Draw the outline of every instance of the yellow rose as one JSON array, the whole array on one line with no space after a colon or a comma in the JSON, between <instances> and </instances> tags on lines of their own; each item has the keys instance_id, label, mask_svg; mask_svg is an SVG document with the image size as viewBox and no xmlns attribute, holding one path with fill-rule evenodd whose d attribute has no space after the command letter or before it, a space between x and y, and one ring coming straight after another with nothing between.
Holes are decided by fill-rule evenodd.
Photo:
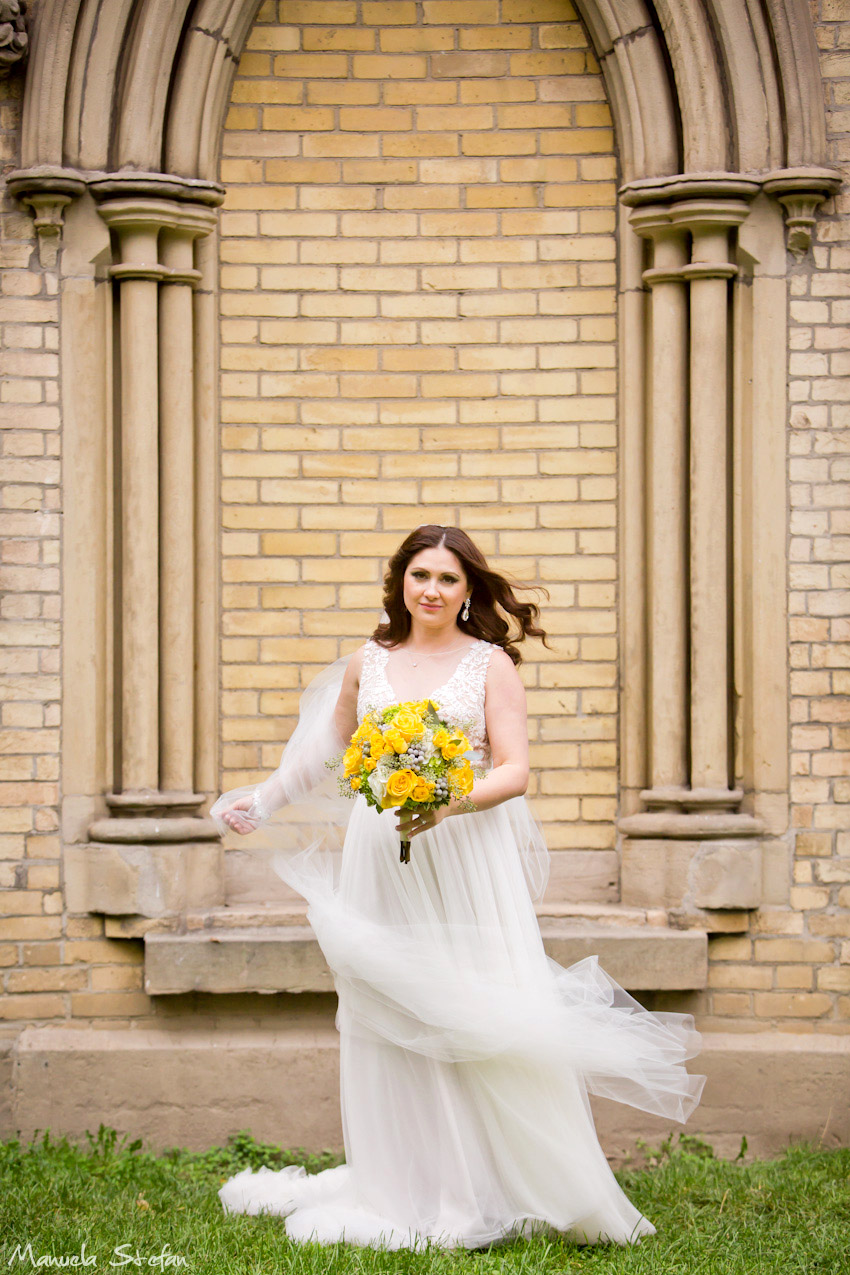
<instances>
[{"instance_id":1,"label":"yellow rose","mask_svg":"<svg viewBox=\"0 0 850 1275\"><path fill-rule=\"evenodd\" d=\"M361 778L358 776L352 776L349 780L350 786L352 790L356 791L360 789L361 785Z\"/></svg>"},{"instance_id":2,"label":"yellow rose","mask_svg":"<svg viewBox=\"0 0 850 1275\"><path fill-rule=\"evenodd\" d=\"M429 802L433 799L434 785L423 779L421 777L415 785L410 795L413 801L421 803Z\"/></svg>"},{"instance_id":3,"label":"yellow rose","mask_svg":"<svg viewBox=\"0 0 850 1275\"><path fill-rule=\"evenodd\" d=\"M362 743L369 735L373 728L365 719L356 730L350 741L352 745L356 745Z\"/></svg>"},{"instance_id":4,"label":"yellow rose","mask_svg":"<svg viewBox=\"0 0 850 1275\"><path fill-rule=\"evenodd\" d=\"M432 739L435 748L442 749L449 743L450 736L445 728L439 727L434 733Z\"/></svg>"},{"instance_id":5,"label":"yellow rose","mask_svg":"<svg viewBox=\"0 0 850 1275\"><path fill-rule=\"evenodd\" d=\"M347 777L359 769L362 762L362 753L360 748L351 746L347 749L343 757L344 772Z\"/></svg>"},{"instance_id":6,"label":"yellow rose","mask_svg":"<svg viewBox=\"0 0 850 1275\"><path fill-rule=\"evenodd\" d=\"M451 737L446 744L441 746L442 755L445 759L450 760L456 758L467 751L470 747L470 743L463 733L460 733Z\"/></svg>"},{"instance_id":7,"label":"yellow rose","mask_svg":"<svg viewBox=\"0 0 850 1275\"><path fill-rule=\"evenodd\" d=\"M401 733L407 741L421 737L424 727L420 717L412 708L405 706L400 709L393 719L393 728Z\"/></svg>"},{"instance_id":8,"label":"yellow rose","mask_svg":"<svg viewBox=\"0 0 850 1275\"><path fill-rule=\"evenodd\" d=\"M365 757L363 763L367 771L371 773L375 768L377 764L377 760L373 757Z\"/></svg>"},{"instance_id":9,"label":"yellow rose","mask_svg":"<svg viewBox=\"0 0 850 1275\"><path fill-rule=\"evenodd\" d=\"M370 751L371 757L377 760L386 753L390 751L384 740L383 736L380 732L376 731L370 737Z\"/></svg>"},{"instance_id":10,"label":"yellow rose","mask_svg":"<svg viewBox=\"0 0 850 1275\"><path fill-rule=\"evenodd\" d=\"M400 731L391 726L384 732L384 741L398 754L404 753L408 747L408 741Z\"/></svg>"},{"instance_id":11,"label":"yellow rose","mask_svg":"<svg viewBox=\"0 0 850 1275\"><path fill-rule=\"evenodd\" d=\"M467 763L464 765L455 769L452 776L454 785L458 792L463 796L468 796L472 790L474 779L474 775L470 765Z\"/></svg>"},{"instance_id":12,"label":"yellow rose","mask_svg":"<svg viewBox=\"0 0 850 1275\"><path fill-rule=\"evenodd\" d=\"M386 793L383 804L387 806L401 805L411 793L418 779L414 772L409 769L401 769L392 773L387 780Z\"/></svg>"}]
</instances>

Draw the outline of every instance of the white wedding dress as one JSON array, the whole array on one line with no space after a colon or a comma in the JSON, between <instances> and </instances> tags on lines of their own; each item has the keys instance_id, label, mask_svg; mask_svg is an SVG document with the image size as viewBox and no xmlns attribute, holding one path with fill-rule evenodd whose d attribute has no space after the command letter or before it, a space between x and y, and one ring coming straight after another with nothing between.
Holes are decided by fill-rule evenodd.
<instances>
[{"instance_id":1,"label":"white wedding dress","mask_svg":"<svg viewBox=\"0 0 850 1275\"><path fill-rule=\"evenodd\" d=\"M291 1239L388 1247L478 1247L540 1228L564 1233L580 1242L631 1242L655 1230L620 1190L599 1144L589 1108L588 1090L678 1121L686 1119L698 1101L704 1078L687 1074L683 1062L700 1048L690 1015L648 1013L601 970L594 956L565 969L545 957L529 885L538 892L545 848L523 797L488 810L451 817L413 840L410 864L400 864L395 812L377 812L358 797L353 803L337 875L323 849L282 856L275 866L309 900L308 916L334 977L339 999L341 1095L346 1164L312 1176L297 1168L239 1172L218 1192L227 1211L280 1214ZM444 719L466 725L482 766L490 765L484 711L490 645L479 641L467 649L447 681L430 692ZM397 661L395 690L389 679L390 653L370 640L365 648L357 715L408 698Z\"/></svg>"}]
</instances>

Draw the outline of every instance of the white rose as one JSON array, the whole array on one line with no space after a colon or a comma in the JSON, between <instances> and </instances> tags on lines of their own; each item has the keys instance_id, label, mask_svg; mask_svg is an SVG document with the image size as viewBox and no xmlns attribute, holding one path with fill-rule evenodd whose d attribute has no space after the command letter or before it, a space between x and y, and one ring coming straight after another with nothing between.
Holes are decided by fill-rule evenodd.
<instances>
[{"instance_id":1,"label":"white rose","mask_svg":"<svg viewBox=\"0 0 850 1275\"><path fill-rule=\"evenodd\" d=\"M367 782L374 796L379 804L383 801L386 791L387 779L394 769L386 755L381 758L376 767L371 773Z\"/></svg>"},{"instance_id":2,"label":"white rose","mask_svg":"<svg viewBox=\"0 0 850 1275\"><path fill-rule=\"evenodd\" d=\"M386 788L386 782L379 775L376 768L370 775L367 782L372 793L379 805L382 803Z\"/></svg>"}]
</instances>

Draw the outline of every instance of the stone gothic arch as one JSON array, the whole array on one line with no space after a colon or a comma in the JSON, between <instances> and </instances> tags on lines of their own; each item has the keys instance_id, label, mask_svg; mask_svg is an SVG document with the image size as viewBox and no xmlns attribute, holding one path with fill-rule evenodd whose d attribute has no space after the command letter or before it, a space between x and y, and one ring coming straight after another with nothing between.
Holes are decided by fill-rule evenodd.
<instances>
[{"instance_id":1,"label":"stone gothic arch","mask_svg":"<svg viewBox=\"0 0 850 1275\"><path fill-rule=\"evenodd\" d=\"M806 252L817 206L839 185L827 163L818 55L806 0L579 0L578 6L605 75L620 155L623 730L623 901L665 903L688 923L723 929L723 914L761 902L760 855L786 826L784 487L786 262L782 208L791 252ZM219 137L236 65L260 0L43 0L36 10L24 102L22 168L8 179L11 191L33 208L44 261L54 260L61 235L63 396L68 462L65 554L68 571L65 814L73 908L152 917L221 901L221 851L202 807L216 786L214 625L215 211L224 196L217 177ZM113 330L104 287L111 277L119 290L118 323ZM114 414L120 445L105 459L101 443ZM119 523L114 556L107 530L114 490ZM99 573L105 572L116 619L110 629ZM107 705L114 685L121 689L114 715Z\"/></svg>"},{"instance_id":2,"label":"stone gothic arch","mask_svg":"<svg viewBox=\"0 0 850 1275\"><path fill-rule=\"evenodd\" d=\"M577 2L606 79L626 184L697 173L758 173L760 180L788 183L795 174L812 192L827 189L835 174L825 166L825 123L814 34L806 0L591 0ZM49 0L38 7L32 38L25 103L20 180L34 183L37 168L45 181L130 171L216 184L219 136L234 71L261 0L90 0Z\"/></svg>"}]
</instances>

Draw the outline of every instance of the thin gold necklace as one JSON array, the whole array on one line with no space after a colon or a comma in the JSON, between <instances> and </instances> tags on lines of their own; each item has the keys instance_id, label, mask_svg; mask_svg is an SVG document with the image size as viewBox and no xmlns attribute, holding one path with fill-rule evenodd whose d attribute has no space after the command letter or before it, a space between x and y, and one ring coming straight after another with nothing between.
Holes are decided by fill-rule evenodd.
<instances>
[{"instance_id":1,"label":"thin gold necklace","mask_svg":"<svg viewBox=\"0 0 850 1275\"><path fill-rule=\"evenodd\" d=\"M461 649L468 644L459 644L453 647L427 654L416 653L421 660L431 659L443 655L449 654ZM410 651L406 648L402 648L410 660L413 667L418 667L418 660L414 660Z\"/></svg>"}]
</instances>

